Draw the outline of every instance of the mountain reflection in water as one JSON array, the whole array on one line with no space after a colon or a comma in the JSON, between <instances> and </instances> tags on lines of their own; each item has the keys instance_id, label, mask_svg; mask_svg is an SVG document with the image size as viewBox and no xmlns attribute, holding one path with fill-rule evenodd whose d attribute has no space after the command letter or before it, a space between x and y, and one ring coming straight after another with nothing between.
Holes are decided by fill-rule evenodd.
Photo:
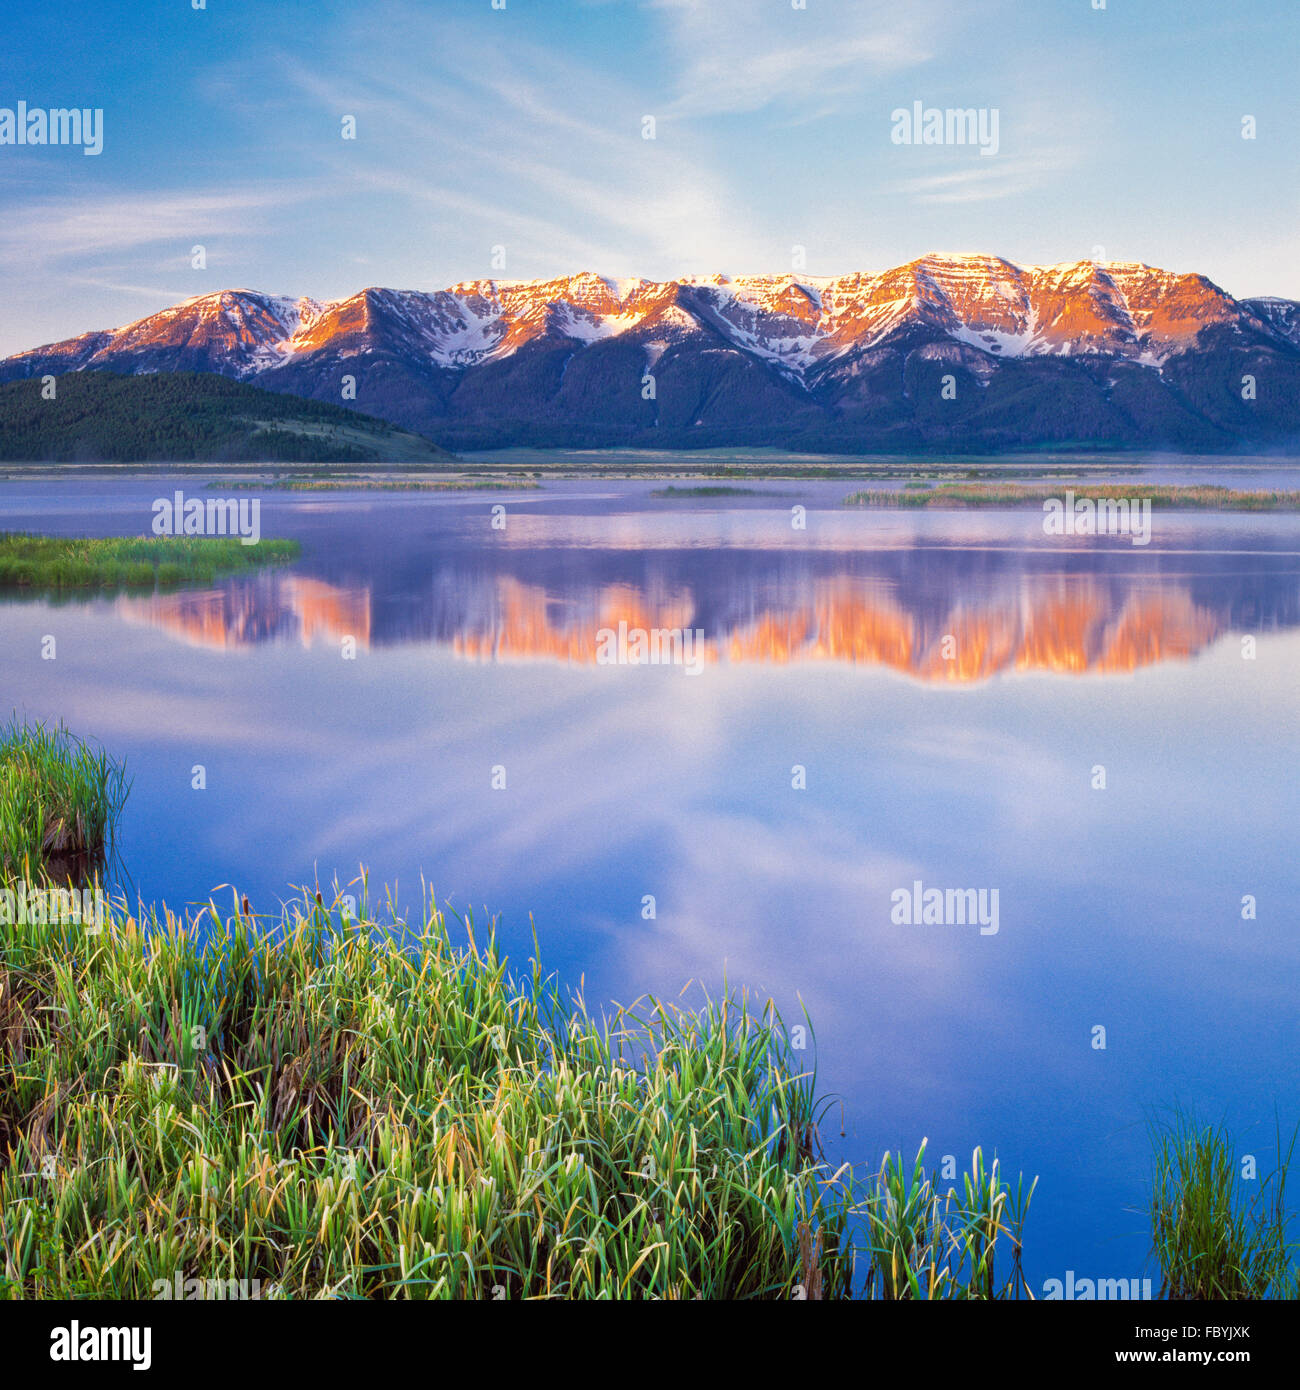
<instances>
[{"instance_id":1,"label":"mountain reflection in water","mask_svg":"<svg viewBox=\"0 0 1300 1390\"><path fill-rule=\"evenodd\" d=\"M1110 569L1099 554L1089 568L1032 552L1004 552L974 572L967 553L920 549L866 554L817 552L795 557L758 551L714 552L704 564L698 554L659 551L639 557L639 574L627 575L624 555L586 552L563 572L531 574L518 550L444 558L422 590L372 583L348 586L294 573L265 573L208 589L115 600L120 617L159 628L191 644L224 649L268 642L337 643L351 637L358 648L430 643L468 660L597 663L601 630L698 628L704 662L779 664L819 661L887 667L925 681L968 683L1008 672L1114 673L1193 656L1227 632L1294 627L1300 619L1300 590L1293 570L1270 571L1261 555L1225 574L1216 554L1179 554L1177 574L1121 556Z\"/></svg>"},{"instance_id":2,"label":"mountain reflection in water","mask_svg":"<svg viewBox=\"0 0 1300 1390\"><path fill-rule=\"evenodd\" d=\"M1110 537L1048 539L1032 510L952 512L844 509L842 482L782 480L758 495L656 498L652 481L551 480L531 494L267 493L262 534L300 541L299 561L198 591L0 600L5 707L68 725L124 759L133 783L119 844L131 896L181 909L240 891L267 914L298 885L351 883L362 864L395 912L417 913L426 894L489 923L512 964L539 952L545 969L599 1003L736 986L814 1020L818 1087L835 1101L824 1134L830 1159L874 1168L889 1151L997 1155L1008 1173L1039 1176L1024 1264L1035 1292L1068 1270L1140 1272L1150 1245L1139 1211L1150 1165L1144 1115L1173 1104L1222 1118L1235 1133L1268 1135L1300 1089L1293 1020L1300 970L1299 820L1300 520L1296 514L1155 513L1149 547ZM140 534L170 479L0 481L0 504L21 528L70 534ZM893 921L894 893L919 883L999 892L999 932ZM685 670L604 669L602 629L690 631Z\"/></svg>"}]
</instances>

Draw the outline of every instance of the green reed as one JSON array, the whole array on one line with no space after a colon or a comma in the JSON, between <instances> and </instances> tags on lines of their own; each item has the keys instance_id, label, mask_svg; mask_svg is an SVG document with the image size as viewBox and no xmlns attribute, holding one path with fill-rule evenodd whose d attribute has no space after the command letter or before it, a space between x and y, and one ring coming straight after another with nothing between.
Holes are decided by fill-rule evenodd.
<instances>
[{"instance_id":1,"label":"green reed","mask_svg":"<svg viewBox=\"0 0 1300 1390\"><path fill-rule=\"evenodd\" d=\"M1037 1179L1026 1188L1022 1177L1013 1194L996 1158L987 1167L980 1148L976 1148L961 1187L941 1187L938 1177L925 1174L924 1161L926 1144L923 1140L910 1170L901 1157L886 1154L864 1203L870 1255L864 1296L869 1299L984 1300L1016 1298L1029 1293L1022 1272L1023 1229Z\"/></svg>"},{"instance_id":2,"label":"green reed","mask_svg":"<svg viewBox=\"0 0 1300 1390\"><path fill-rule=\"evenodd\" d=\"M15 719L0 729L0 882L21 877L34 882L48 875L82 882L104 868L110 854L115 822L129 789L122 766L103 752L74 737L60 723L52 727Z\"/></svg>"},{"instance_id":3,"label":"green reed","mask_svg":"<svg viewBox=\"0 0 1300 1390\"><path fill-rule=\"evenodd\" d=\"M313 895L264 925L241 903L233 913L134 918L121 906L98 936L71 925L6 928L0 944L0 1294L10 1297L146 1297L173 1277L260 1280L264 1297L707 1298L846 1297L851 1283L846 1186L817 1159L815 1077L800 1065L778 1012L729 993L689 1011L648 999L597 1020L533 966L514 977L491 937L459 946L431 902L419 928L399 932Z\"/></svg>"},{"instance_id":4,"label":"green reed","mask_svg":"<svg viewBox=\"0 0 1300 1390\"><path fill-rule=\"evenodd\" d=\"M237 537L52 537L0 531L0 588L50 592L74 589L113 590L208 582L220 576L240 573L265 564L289 562L301 552L296 540L267 539L247 546Z\"/></svg>"},{"instance_id":5,"label":"green reed","mask_svg":"<svg viewBox=\"0 0 1300 1390\"><path fill-rule=\"evenodd\" d=\"M1150 1125L1154 1162L1149 1210L1155 1259L1161 1271L1163 1298L1230 1300L1296 1296L1296 1275L1292 1260L1285 1184L1296 1141L1294 1133L1285 1152L1278 1129L1276 1166L1264 1176L1247 1179L1225 1127L1206 1124L1178 1111L1171 1118Z\"/></svg>"}]
</instances>

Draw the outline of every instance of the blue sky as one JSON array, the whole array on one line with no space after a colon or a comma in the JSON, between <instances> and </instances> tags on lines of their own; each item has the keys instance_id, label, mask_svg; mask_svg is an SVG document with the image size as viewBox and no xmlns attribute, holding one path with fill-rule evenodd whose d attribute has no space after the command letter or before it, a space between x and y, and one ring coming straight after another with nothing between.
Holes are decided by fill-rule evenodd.
<instances>
[{"instance_id":1,"label":"blue sky","mask_svg":"<svg viewBox=\"0 0 1300 1390\"><path fill-rule=\"evenodd\" d=\"M105 149L95 158L69 148L0 146L0 353L135 319L187 296L233 285L329 299L371 284L430 289L477 277L532 278L589 269L610 275L785 273L802 245L811 276L880 269L931 251L986 251L1039 264L1101 256L1204 272L1235 295L1300 295L1300 7L1292 0L1105 0L888 0L635 0L431 0L427 4L212 0L199 12L186 3L45 1L8 14L0 105L102 107ZM975 148L892 144L890 112L913 104L999 110L999 152L986 158ZM341 139L342 116L356 116L357 140ZM206 247L207 269L191 268L193 245ZM1257 138L1242 140L1242 117L1255 117ZM655 116L655 140L642 138L644 116Z\"/></svg>"}]
</instances>

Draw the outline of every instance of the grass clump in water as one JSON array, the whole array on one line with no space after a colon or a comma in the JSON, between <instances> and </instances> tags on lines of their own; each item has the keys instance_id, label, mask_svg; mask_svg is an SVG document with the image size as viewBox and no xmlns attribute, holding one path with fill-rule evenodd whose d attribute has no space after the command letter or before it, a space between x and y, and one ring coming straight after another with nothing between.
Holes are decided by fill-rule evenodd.
<instances>
[{"instance_id":1,"label":"grass clump in water","mask_svg":"<svg viewBox=\"0 0 1300 1390\"><path fill-rule=\"evenodd\" d=\"M685 487L670 485L664 488L651 491L650 496L656 498L672 499L698 497L739 496L753 496L774 495L758 489L749 489L723 485L704 485Z\"/></svg>"},{"instance_id":2,"label":"grass clump in water","mask_svg":"<svg viewBox=\"0 0 1300 1390\"><path fill-rule=\"evenodd\" d=\"M21 878L35 882L42 877L83 882L105 867L111 847L114 825L129 788L121 765L73 736L60 724L52 727L15 720L0 729L0 882Z\"/></svg>"},{"instance_id":3,"label":"grass clump in water","mask_svg":"<svg viewBox=\"0 0 1300 1390\"><path fill-rule=\"evenodd\" d=\"M1022 1177L1014 1194L1001 1175L997 1158L987 1167L980 1149L973 1151L970 1172L963 1176L961 1192L953 1186L941 1192L936 1179L924 1174L924 1140L909 1173L901 1156L886 1155L864 1205L870 1258L864 1297L879 1300L989 1300L1018 1298L1029 1293L1022 1271L1023 1227L1037 1179L1026 1190Z\"/></svg>"},{"instance_id":4,"label":"grass clump in water","mask_svg":"<svg viewBox=\"0 0 1300 1390\"><path fill-rule=\"evenodd\" d=\"M138 920L122 911L94 938L69 926L12 928L0 945L0 1296L146 1298L176 1279L243 1280L267 1297L506 1298L722 1298L845 1297L851 1285L846 1188L816 1160L814 1079L799 1067L778 1014L730 995L688 1012L649 1000L597 1021L539 971L515 978L491 941L459 947L431 904L420 928L399 942L361 907L357 922L313 896L265 932L247 910Z\"/></svg>"},{"instance_id":5,"label":"grass clump in water","mask_svg":"<svg viewBox=\"0 0 1300 1390\"><path fill-rule=\"evenodd\" d=\"M260 540L256 545L244 545L238 537L192 537L188 536L91 538L42 536L3 531L0 535L0 588L53 592L72 589L111 590L173 586L189 582L202 583L271 563L285 563L297 557L301 548L296 541L277 539Z\"/></svg>"},{"instance_id":6,"label":"grass clump in water","mask_svg":"<svg viewBox=\"0 0 1300 1390\"><path fill-rule=\"evenodd\" d=\"M1073 483L1081 499L1150 502L1153 507L1180 510L1266 511L1300 509L1300 491L1236 490L1218 486L1147 486L1137 481L1128 485L1091 485L1085 482ZM1045 501L1062 498L1061 489L997 483L941 483L932 487L918 487L908 482L902 490L868 489L845 496L842 505L850 507L919 508L932 507L1038 507Z\"/></svg>"},{"instance_id":7,"label":"grass clump in water","mask_svg":"<svg viewBox=\"0 0 1300 1390\"><path fill-rule=\"evenodd\" d=\"M1269 1175L1252 1181L1244 1178L1231 1139L1223 1127L1200 1123L1193 1117L1179 1112L1171 1120L1151 1125L1154 1168L1149 1210L1155 1259L1162 1273L1161 1297L1178 1300L1236 1300L1272 1297L1295 1298L1300 1291L1292 1261L1285 1187L1296 1135L1283 1155L1279 1130L1277 1165Z\"/></svg>"},{"instance_id":8,"label":"grass clump in water","mask_svg":"<svg viewBox=\"0 0 1300 1390\"><path fill-rule=\"evenodd\" d=\"M306 477L279 478L267 481L221 480L208 484L209 489L226 490L260 490L302 492L325 491L413 491L458 492L488 490L537 490L541 485L528 479L511 480L470 478L462 479L382 479L340 474L326 478Z\"/></svg>"}]
</instances>

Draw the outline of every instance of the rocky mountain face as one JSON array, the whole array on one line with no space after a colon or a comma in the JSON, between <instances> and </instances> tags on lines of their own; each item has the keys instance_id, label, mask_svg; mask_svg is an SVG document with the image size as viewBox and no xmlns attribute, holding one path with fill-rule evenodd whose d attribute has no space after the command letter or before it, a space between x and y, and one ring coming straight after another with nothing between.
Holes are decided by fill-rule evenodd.
<instances>
[{"instance_id":1,"label":"rocky mountain face","mask_svg":"<svg viewBox=\"0 0 1300 1390\"><path fill-rule=\"evenodd\" d=\"M1201 274L1178 274L1137 263L1080 263L1025 267L987 255L932 255L880 273L824 278L773 276L614 280L588 273L546 281L472 281L431 292L370 288L328 303L234 289L200 296L120 329L94 332L0 361L0 381L93 368L131 374L171 371L215 372L276 391L345 405L423 433L454 449L519 445L676 447L755 446L856 451L1091 445L1201 449L1284 448L1300 442L1300 303L1274 298L1235 300Z\"/></svg>"}]
</instances>

